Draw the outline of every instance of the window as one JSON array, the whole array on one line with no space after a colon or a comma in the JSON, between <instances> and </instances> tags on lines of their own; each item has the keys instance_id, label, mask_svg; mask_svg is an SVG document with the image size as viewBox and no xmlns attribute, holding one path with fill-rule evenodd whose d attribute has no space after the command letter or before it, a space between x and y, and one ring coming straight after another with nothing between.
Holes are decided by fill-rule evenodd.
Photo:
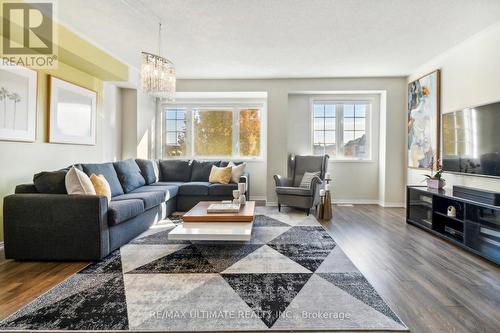
<instances>
[{"instance_id":1,"label":"window","mask_svg":"<svg viewBox=\"0 0 500 333\"><path fill-rule=\"evenodd\" d=\"M181 156L187 153L186 138L186 110L181 108L173 108L169 109L165 112L165 124L166 124L164 133L165 141L165 152L167 156Z\"/></svg>"},{"instance_id":2,"label":"window","mask_svg":"<svg viewBox=\"0 0 500 333\"><path fill-rule=\"evenodd\" d=\"M319 101L317 100L312 102L313 130L313 155L328 154L331 158L342 159L355 159L366 160L370 159L370 155L368 137L368 118L371 104L365 101L352 101L347 102L333 101Z\"/></svg>"},{"instance_id":3,"label":"window","mask_svg":"<svg viewBox=\"0 0 500 333\"><path fill-rule=\"evenodd\" d=\"M253 159L262 157L262 105L255 106L241 105L232 105L223 107L195 105L167 106L163 107L162 156L192 158L230 158Z\"/></svg>"}]
</instances>

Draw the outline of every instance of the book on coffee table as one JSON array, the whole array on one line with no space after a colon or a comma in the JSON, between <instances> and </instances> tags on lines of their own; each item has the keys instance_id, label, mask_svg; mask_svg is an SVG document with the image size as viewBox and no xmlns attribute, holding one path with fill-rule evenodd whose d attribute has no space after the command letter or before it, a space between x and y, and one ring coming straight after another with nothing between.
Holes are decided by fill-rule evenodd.
<instances>
[{"instance_id":1,"label":"book on coffee table","mask_svg":"<svg viewBox=\"0 0 500 333\"><path fill-rule=\"evenodd\" d=\"M207 213L238 213L240 209L240 204L226 203L213 203L209 205L207 209Z\"/></svg>"}]
</instances>

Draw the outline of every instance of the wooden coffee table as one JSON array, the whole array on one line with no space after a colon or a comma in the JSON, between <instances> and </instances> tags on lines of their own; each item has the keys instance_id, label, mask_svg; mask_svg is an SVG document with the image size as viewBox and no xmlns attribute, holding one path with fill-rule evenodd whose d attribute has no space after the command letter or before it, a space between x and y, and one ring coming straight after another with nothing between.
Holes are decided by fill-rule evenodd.
<instances>
[{"instance_id":1,"label":"wooden coffee table","mask_svg":"<svg viewBox=\"0 0 500 333\"><path fill-rule=\"evenodd\" d=\"M210 204L220 202L208 201L200 202L182 217L183 223L177 226L169 233L168 238L172 240L201 240L224 241L246 241L250 240L255 212L255 201L247 201L246 204L241 206L238 213L207 213L207 209Z\"/></svg>"}]
</instances>

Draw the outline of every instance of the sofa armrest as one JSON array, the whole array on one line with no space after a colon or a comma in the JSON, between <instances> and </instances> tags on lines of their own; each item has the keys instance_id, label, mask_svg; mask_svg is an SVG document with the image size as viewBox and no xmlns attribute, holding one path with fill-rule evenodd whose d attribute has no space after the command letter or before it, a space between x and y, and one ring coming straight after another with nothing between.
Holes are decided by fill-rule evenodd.
<instances>
[{"instance_id":1,"label":"sofa armrest","mask_svg":"<svg viewBox=\"0 0 500 333\"><path fill-rule=\"evenodd\" d=\"M249 200L250 200L250 175L248 172L244 172L240 177L239 182L241 183L245 183L246 185L246 199Z\"/></svg>"},{"instance_id":2,"label":"sofa armrest","mask_svg":"<svg viewBox=\"0 0 500 333\"><path fill-rule=\"evenodd\" d=\"M109 254L109 231L107 221L107 213L108 207L107 200L104 196L52 194L16 194L5 197L4 202L4 223L5 255L8 259L31 260L93 260L102 258Z\"/></svg>"},{"instance_id":3,"label":"sofa armrest","mask_svg":"<svg viewBox=\"0 0 500 333\"><path fill-rule=\"evenodd\" d=\"M274 175L273 178L274 178L276 187L290 187L291 185L291 183L289 179L279 175Z\"/></svg>"},{"instance_id":4,"label":"sofa armrest","mask_svg":"<svg viewBox=\"0 0 500 333\"><path fill-rule=\"evenodd\" d=\"M318 191L323 183L321 179L317 176L316 176L311 179L311 181L310 188L314 190L318 189Z\"/></svg>"}]
</instances>

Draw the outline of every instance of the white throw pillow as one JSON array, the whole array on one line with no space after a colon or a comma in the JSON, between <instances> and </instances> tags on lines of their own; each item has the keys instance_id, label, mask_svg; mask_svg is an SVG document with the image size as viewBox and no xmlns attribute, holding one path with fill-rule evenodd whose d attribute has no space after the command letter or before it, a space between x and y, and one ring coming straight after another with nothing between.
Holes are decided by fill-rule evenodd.
<instances>
[{"instance_id":1,"label":"white throw pillow","mask_svg":"<svg viewBox=\"0 0 500 333\"><path fill-rule=\"evenodd\" d=\"M242 163L238 165L235 165L232 161L227 165L232 167L231 180L231 182L235 183L239 183L240 178L244 172L246 165L246 163Z\"/></svg>"},{"instance_id":2,"label":"white throw pillow","mask_svg":"<svg viewBox=\"0 0 500 333\"><path fill-rule=\"evenodd\" d=\"M310 189L311 187L311 183L313 178L317 176L319 177L320 176L320 172L305 172L302 178L301 182L299 186L301 188Z\"/></svg>"},{"instance_id":3,"label":"white throw pillow","mask_svg":"<svg viewBox=\"0 0 500 333\"><path fill-rule=\"evenodd\" d=\"M96 195L95 189L88 175L82 171L73 166L67 173L65 177L65 181L66 189L68 194Z\"/></svg>"}]
</instances>

